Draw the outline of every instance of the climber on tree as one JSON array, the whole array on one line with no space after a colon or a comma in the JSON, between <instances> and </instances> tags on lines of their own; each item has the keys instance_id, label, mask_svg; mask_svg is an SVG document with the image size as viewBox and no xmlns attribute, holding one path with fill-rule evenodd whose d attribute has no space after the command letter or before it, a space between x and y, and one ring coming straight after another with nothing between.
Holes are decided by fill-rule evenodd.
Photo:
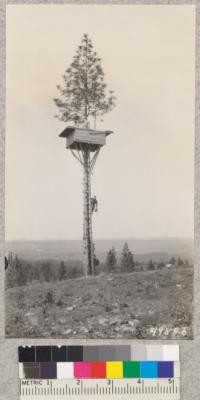
<instances>
[{"instance_id":1,"label":"climber on tree","mask_svg":"<svg viewBox=\"0 0 200 400\"><path fill-rule=\"evenodd\" d=\"M94 210L96 213L98 210L98 202L96 196L95 196L91 198L91 210L93 214Z\"/></svg>"}]
</instances>

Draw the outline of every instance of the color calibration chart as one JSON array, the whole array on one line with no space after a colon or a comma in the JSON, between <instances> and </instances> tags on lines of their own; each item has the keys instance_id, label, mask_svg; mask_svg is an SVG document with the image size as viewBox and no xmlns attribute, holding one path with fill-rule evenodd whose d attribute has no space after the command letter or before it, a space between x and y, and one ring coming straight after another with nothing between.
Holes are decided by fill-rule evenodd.
<instances>
[{"instance_id":1,"label":"color calibration chart","mask_svg":"<svg viewBox=\"0 0 200 400\"><path fill-rule=\"evenodd\" d=\"M19 363L19 382L20 400L32 400L63 399L76 400L74 399L86 400L100 398L107 400L112 400L116 399L125 400L180 400L180 378L179 345L105 345L103 346L40 346L18 347Z\"/></svg>"}]
</instances>

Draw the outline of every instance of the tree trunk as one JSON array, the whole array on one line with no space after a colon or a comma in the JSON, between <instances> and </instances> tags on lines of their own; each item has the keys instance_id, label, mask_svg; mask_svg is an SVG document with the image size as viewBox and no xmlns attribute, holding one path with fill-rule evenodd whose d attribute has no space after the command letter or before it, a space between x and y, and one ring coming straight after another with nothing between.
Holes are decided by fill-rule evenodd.
<instances>
[{"instance_id":1,"label":"tree trunk","mask_svg":"<svg viewBox=\"0 0 200 400\"><path fill-rule=\"evenodd\" d=\"M91 199L91 182L90 159L90 153L88 149L83 151L84 164L83 169L83 253L84 271L85 275L94 275L94 252L92 234L92 222Z\"/></svg>"}]
</instances>

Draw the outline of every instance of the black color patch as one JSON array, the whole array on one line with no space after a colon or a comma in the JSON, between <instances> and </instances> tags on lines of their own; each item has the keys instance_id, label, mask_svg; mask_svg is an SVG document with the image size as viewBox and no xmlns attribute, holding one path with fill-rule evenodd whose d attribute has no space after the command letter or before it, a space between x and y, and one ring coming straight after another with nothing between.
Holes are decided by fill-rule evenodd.
<instances>
[{"instance_id":1,"label":"black color patch","mask_svg":"<svg viewBox=\"0 0 200 400\"><path fill-rule=\"evenodd\" d=\"M83 346L68 346L67 349L67 361L75 362L76 361L83 361Z\"/></svg>"},{"instance_id":2,"label":"black color patch","mask_svg":"<svg viewBox=\"0 0 200 400\"><path fill-rule=\"evenodd\" d=\"M58 347L56 346L52 346L52 361L59 362L67 361L67 347L65 346Z\"/></svg>"},{"instance_id":3,"label":"black color patch","mask_svg":"<svg viewBox=\"0 0 200 400\"><path fill-rule=\"evenodd\" d=\"M39 362L48 362L52 360L51 347L52 346L36 346L36 361Z\"/></svg>"},{"instance_id":4,"label":"black color patch","mask_svg":"<svg viewBox=\"0 0 200 400\"><path fill-rule=\"evenodd\" d=\"M19 362L35 362L35 348L34 346L28 347L29 346L24 347L20 346L19 348L18 346L18 354Z\"/></svg>"}]
</instances>

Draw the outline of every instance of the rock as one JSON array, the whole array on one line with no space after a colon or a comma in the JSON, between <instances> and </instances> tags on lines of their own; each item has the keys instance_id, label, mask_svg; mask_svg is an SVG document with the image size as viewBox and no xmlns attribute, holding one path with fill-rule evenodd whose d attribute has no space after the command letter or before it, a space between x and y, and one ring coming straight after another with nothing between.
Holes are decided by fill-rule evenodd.
<instances>
[{"instance_id":1,"label":"rock","mask_svg":"<svg viewBox=\"0 0 200 400\"><path fill-rule=\"evenodd\" d=\"M122 306L124 308L129 308L129 305L127 303L123 303Z\"/></svg>"},{"instance_id":2,"label":"rock","mask_svg":"<svg viewBox=\"0 0 200 400\"><path fill-rule=\"evenodd\" d=\"M66 308L68 310L66 311L71 311L75 309L75 306L71 306Z\"/></svg>"},{"instance_id":3,"label":"rock","mask_svg":"<svg viewBox=\"0 0 200 400\"><path fill-rule=\"evenodd\" d=\"M64 334L62 335L68 335L72 333L73 332L72 329L68 329L62 333Z\"/></svg>"},{"instance_id":4,"label":"rock","mask_svg":"<svg viewBox=\"0 0 200 400\"><path fill-rule=\"evenodd\" d=\"M62 318L58 320L58 323L62 325L65 325L66 323L66 319Z\"/></svg>"},{"instance_id":5,"label":"rock","mask_svg":"<svg viewBox=\"0 0 200 400\"><path fill-rule=\"evenodd\" d=\"M129 322L128 320L128 325L133 326L131 327L135 326L134 320L130 320Z\"/></svg>"},{"instance_id":6,"label":"rock","mask_svg":"<svg viewBox=\"0 0 200 400\"><path fill-rule=\"evenodd\" d=\"M88 333L89 333L89 331L86 327L82 327L80 328L81 332Z\"/></svg>"},{"instance_id":7,"label":"rock","mask_svg":"<svg viewBox=\"0 0 200 400\"><path fill-rule=\"evenodd\" d=\"M154 315L155 313L155 311L151 310L149 310L148 313L150 315Z\"/></svg>"},{"instance_id":8,"label":"rock","mask_svg":"<svg viewBox=\"0 0 200 400\"><path fill-rule=\"evenodd\" d=\"M119 320L116 316L115 318L111 318L109 322L109 325L113 326L111 325L116 325L119 321Z\"/></svg>"},{"instance_id":9,"label":"rock","mask_svg":"<svg viewBox=\"0 0 200 400\"><path fill-rule=\"evenodd\" d=\"M140 321L136 319L134 320L130 320L128 321L128 325L130 325L130 326L135 328L136 327L140 325Z\"/></svg>"},{"instance_id":10,"label":"rock","mask_svg":"<svg viewBox=\"0 0 200 400\"><path fill-rule=\"evenodd\" d=\"M108 320L106 318L100 317L98 318L98 322L100 325L104 325L107 324Z\"/></svg>"}]
</instances>

